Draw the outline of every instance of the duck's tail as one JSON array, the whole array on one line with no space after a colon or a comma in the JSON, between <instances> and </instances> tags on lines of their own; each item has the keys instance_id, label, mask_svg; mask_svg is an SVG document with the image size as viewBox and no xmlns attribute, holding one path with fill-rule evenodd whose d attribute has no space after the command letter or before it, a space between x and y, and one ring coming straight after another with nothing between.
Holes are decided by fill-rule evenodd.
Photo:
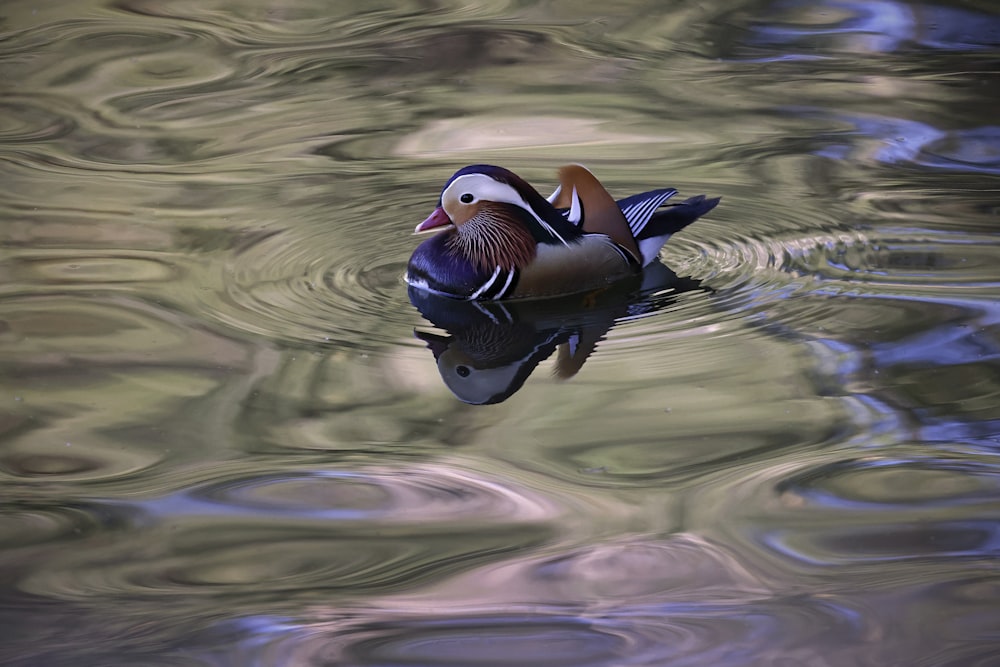
<instances>
[{"instance_id":1,"label":"duck's tail","mask_svg":"<svg viewBox=\"0 0 1000 667\"><path fill-rule=\"evenodd\" d=\"M716 207L720 201L720 197L709 198L704 195L698 195L677 203L668 203L654 213L652 218L639 235L638 240L676 233Z\"/></svg>"},{"instance_id":2,"label":"duck's tail","mask_svg":"<svg viewBox=\"0 0 1000 667\"><path fill-rule=\"evenodd\" d=\"M715 207L720 201L720 197L708 198L704 195L698 195L681 202L666 205L654 213L648 222L636 237L642 257L642 262L644 266L654 261L658 256L661 249L672 234L684 228Z\"/></svg>"}]
</instances>

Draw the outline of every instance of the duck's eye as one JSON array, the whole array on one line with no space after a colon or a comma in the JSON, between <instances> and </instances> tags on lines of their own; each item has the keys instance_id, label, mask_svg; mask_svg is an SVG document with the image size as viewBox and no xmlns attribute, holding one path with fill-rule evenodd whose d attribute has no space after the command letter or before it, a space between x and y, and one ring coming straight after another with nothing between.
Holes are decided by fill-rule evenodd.
<instances>
[{"instance_id":1,"label":"duck's eye","mask_svg":"<svg viewBox=\"0 0 1000 667\"><path fill-rule=\"evenodd\" d=\"M474 202L474 196L469 193L465 193L460 196L460 202L467 204Z\"/></svg>"},{"instance_id":2,"label":"duck's eye","mask_svg":"<svg viewBox=\"0 0 1000 667\"><path fill-rule=\"evenodd\" d=\"M457 373L460 377L465 378L469 376L471 372L469 368L463 365L460 365L455 368Z\"/></svg>"}]
</instances>

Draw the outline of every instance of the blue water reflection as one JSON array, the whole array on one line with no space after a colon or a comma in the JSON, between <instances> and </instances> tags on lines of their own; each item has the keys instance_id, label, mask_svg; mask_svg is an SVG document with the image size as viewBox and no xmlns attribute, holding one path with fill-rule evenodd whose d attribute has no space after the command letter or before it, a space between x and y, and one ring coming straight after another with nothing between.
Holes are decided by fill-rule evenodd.
<instances>
[{"instance_id":1,"label":"blue water reflection","mask_svg":"<svg viewBox=\"0 0 1000 667\"><path fill-rule=\"evenodd\" d=\"M992 174L1000 174L1000 127L987 126L962 130L945 131L917 121L874 116L852 115L837 115L830 120L848 125L854 129L845 134L877 141L870 148L864 140L849 144L832 143L814 152L818 155L838 160L862 158L889 164L913 163L932 168ZM808 116L824 116L824 112L808 110L803 113Z\"/></svg>"},{"instance_id":2,"label":"blue water reflection","mask_svg":"<svg viewBox=\"0 0 1000 667\"><path fill-rule=\"evenodd\" d=\"M876 53L887 53L917 47L957 51L984 50L1000 45L1000 20L989 14L953 7L880 0L867 1L833 0L806 2L799 0L782 0L773 4L765 11L768 21L755 22L751 44L772 46L813 45L820 38L835 38L834 47Z\"/></svg>"}]
</instances>

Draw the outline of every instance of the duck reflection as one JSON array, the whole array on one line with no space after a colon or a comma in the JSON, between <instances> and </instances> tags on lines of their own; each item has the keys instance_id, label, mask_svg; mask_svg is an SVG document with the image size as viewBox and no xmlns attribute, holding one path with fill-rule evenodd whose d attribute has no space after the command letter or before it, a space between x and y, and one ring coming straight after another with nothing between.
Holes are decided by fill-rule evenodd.
<instances>
[{"instance_id":1,"label":"duck reflection","mask_svg":"<svg viewBox=\"0 0 1000 667\"><path fill-rule=\"evenodd\" d=\"M502 402L518 391L539 363L556 353L554 374L562 380L574 376L607 333L619 319L655 311L672 304L678 294L701 288L699 281L679 277L662 264L654 263L634 280L612 285L607 288L555 299L515 301L469 301L440 296L411 286L408 292L411 302L430 323L446 331L447 335L416 329L415 336L425 342L433 354L444 383L460 401L472 404L493 404Z\"/></svg>"}]
</instances>

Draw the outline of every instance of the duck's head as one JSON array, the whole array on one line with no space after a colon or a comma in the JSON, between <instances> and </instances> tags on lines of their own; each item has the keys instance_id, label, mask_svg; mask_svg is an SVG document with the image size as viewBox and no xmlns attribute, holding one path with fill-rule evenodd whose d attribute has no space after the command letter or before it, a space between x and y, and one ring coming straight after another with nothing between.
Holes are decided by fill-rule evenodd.
<instances>
[{"instance_id":1,"label":"duck's head","mask_svg":"<svg viewBox=\"0 0 1000 667\"><path fill-rule=\"evenodd\" d=\"M414 231L418 233L449 226L487 242L482 232L500 227L509 230L525 230L536 243L565 243L577 234L577 230L564 219L555 208L526 181L508 169L487 164L474 164L456 171L444 186L437 207Z\"/></svg>"},{"instance_id":2,"label":"duck's head","mask_svg":"<svg viewBox=\"0 0 1000 667\"><path fill-rule=\"evenodd\" d=\"M470 165L458 171L446 182L435 211L415 228L417 233L448 227L455 233L449 242L454 252L461 254L484 270L523 268L533 259L539 243L567 245L581 233L526 181L505 168L489 165Z\"/></svg>"},{"instance_id":3,"label":"duck's head","mask_svg":"<svg viewBox=\"0 0 1000 667\"><path fill-rule=\"evenodd\" d=\"M526 216L544 224L546 219L551 217L551 206L531 185L509 170L494 165L470 165L458 171L446 182L434 212L416 227L415 232L419 233L451 225L460 228L471 221L478 222L484 218L514 219L519 221Z\"/></svg>"}]
</instances>

